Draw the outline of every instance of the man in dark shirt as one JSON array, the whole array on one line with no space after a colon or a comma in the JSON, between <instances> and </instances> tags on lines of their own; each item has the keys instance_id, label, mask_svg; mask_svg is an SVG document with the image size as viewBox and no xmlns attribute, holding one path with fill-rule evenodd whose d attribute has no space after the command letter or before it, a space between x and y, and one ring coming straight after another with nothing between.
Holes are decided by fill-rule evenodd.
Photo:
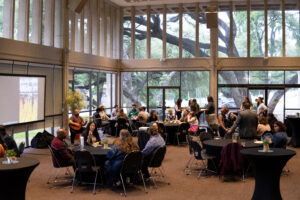
<instances>
[{"instance_id":1,"label":"man in dark shirt","mask_svg":"<svg viewBox=\"0 0 300 200\"><path fill-rule=\"evenodd\" d=\"M7 134L4 126L0 125L0 136L6 145L8 150L14 150L19 157L19 153L16 142L15 141L13 138L14 137L12 137Z\"/></svg>"}]
</instances>

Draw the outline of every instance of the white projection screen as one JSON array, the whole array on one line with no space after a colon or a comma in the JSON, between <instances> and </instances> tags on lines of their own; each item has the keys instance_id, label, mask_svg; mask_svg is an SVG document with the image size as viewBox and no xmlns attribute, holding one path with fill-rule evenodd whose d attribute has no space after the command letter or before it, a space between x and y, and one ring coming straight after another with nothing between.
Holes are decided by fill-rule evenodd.
<instances>
[{"instance_id":1,"label":"white projection screen","mask_svg":"<svg viewBox=\"0 0 300 200\"><path fill-rule=\"evenodd\" d=\"M0 125L9 125L16 124L25 123L44 120L45 100L45 77L39 76L24 76L20 75L16 76L14 75L10 75L0 74L0 92L1 96L0 101L0 108L1 112L0 119Z\"/></svg>"}]
</instances>

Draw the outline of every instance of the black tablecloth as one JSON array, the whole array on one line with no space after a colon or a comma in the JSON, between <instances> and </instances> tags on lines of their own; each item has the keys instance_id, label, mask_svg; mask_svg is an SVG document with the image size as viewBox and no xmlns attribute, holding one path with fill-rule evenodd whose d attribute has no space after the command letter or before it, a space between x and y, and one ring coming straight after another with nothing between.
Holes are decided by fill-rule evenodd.
<instances>
[{"instance_id":1,"label":"black tablecloth","mask_svg":"<svg viewBox=\"0 0 300 200\"><path fill-rule=\"evenodd\" d=\"M166 124L164 124L165 128L166 133L167 131L168 141L167 139L166 143L173 144L177 144L176 139L176 134L178 131L180 124L170 123Z\"/></svg>"},{"instance_id":2,"label":"black tablecloth","mask_svg":"<svg viewBox=\"0 0 300 200\"><path fill-rule=\"evenodd\" d=\"M285 119L285 124L287 127L287 133L290 138L291 136L291 140L290 145L294 146L292 147L296 147L300 146L300 119L299 117L291 118L293 117L289 117Z\"/></svg>"},{"instance_id":3,"label":"black tablecloth","mask_svg":"<svg viewBox=\"0 0 300 200\"><path fill-rule=\"evenodd\" d=\"M9 164L3 164L1 163L7 159L5 158L0 158L0 199L3 200L14 200L12 199L20 200L25 199L25 195L28 178L34 169L36 167L40 164L38 160L33 158L21 157L22 158L18 158L19 163L7 165Z\"/></svg>"},{"instance_id":4,"label":"black tablecloth","mask_svg":"<svg viewBox=\"0 0 300 200\"><path fill-rule=\"evenodd\" d=\"M296 154L297 152L290 150L275 148L270 149L274 152L258 152L263 148L253 148L251 149L245 149L241 150L241 154L245 156L250 162L253 165L255 174L255 188L254 193L252 197L253 200L281 200L280 187L280 176L283 168L288 160Z\"/></svg>"},{"instance_id":5,"label":"black tablecloth","mask_svg":"<svg viewBox=\"0 0 300 200\"><path fill-rule=\"evenodd\" d=\"M96 157L99 156L105 157L109 150L110 149L104 149L103 146L104 145L96 147L90 146L87 145L86 147L85 145L83 149L89 151L90 153ZM79 146L75 147L71 150L75 152L81 150ZM110 148L113 145L109 145Z\"/></svg>"}]
</instances>

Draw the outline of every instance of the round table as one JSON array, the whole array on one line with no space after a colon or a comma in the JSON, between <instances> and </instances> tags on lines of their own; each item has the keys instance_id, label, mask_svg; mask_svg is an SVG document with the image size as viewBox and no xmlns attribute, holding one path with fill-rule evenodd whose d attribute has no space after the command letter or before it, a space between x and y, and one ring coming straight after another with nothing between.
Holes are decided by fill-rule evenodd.
<instances>
[{"instance_id":1,"label":"round table","mask_svg":"<svg viewBox=\"0 0 300 200\"><path fill-rule=\"evenodd\" d=\"M166 123L168 124L164 124L165 128L165 130L167 133L167 142L166 140L167 144L169 141L169 144L176 144L176 133L177 133L180 126L180 124L174 123Z\"/></svg>"},{"instance_id":2,"label":"round table","mask_svg":"<svg viewBox=\"0 0 300 200\"><path fill-rule=\"evenodd\" d=\"M6 161L6 158L0 158L0 178L1 176L0 186L1 200L15 199L20 200L25 199L25 194L26 190L27 182L33 170L38 166L40 162L36 159L27 157L22 157L17 159L20 162L13 164L3 164L3 161Z\"/></svg>"},{"instance_id":3,"label":"round table","mask_svg":"<svg viewBox=\"0 0 300 200\"><path fill-rule=\"evenodd\" d=\"M251 200L262 200L260 199L269 200L281 200L282 198L280 192L280 177L283 168L289 159L297 153L295 151L277 148L270 149L274 152L259 152L263 148L253 148L251 149L245 149L241 150L241 154L245 156L252 164L254 168L255 176L255 189Z\"/></svg>"},{"instance_id":4,"label":"round table","mask_svg":"<svg viewBox=\"0 0 300 200\"><path fill-rule=\"evenodd\" d=\"M107 154L109 150L110 149L104 149L102 144L102 146L95 147L87 145L82 149L89 151L92 155L96 157L98 156L105 157ZM78 147L75 147L71 150L74 152L81 150L80 147L81 146L76 146ZM111 146L113 145L109 145L109 147Z\"/></svg>"}]
</instances>

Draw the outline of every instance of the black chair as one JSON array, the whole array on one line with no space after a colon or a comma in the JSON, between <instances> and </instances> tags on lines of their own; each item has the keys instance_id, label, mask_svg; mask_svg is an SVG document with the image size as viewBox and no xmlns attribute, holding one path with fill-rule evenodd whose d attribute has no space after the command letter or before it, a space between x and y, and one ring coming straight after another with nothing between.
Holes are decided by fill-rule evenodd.
<instances>
[{"instance_id":1,"label":"black chair","mask_svg":"<svg viewBox=\"0 0 300 200\"><path fill-rule=\"evenodd\" d=\"M75 154L76 169L75 171L73 180L71 193L75 192L74 191L74 184L76 180L76 177L77 173L82 177L81 175L85 173L86 174L91 173L95 173L95 178L93 183L89 183L94 185L93 189L93 193L95 196L96 192L95 190L98 174L100 167L97 167L96 164L94 156L88 151L76 151ZM80 182L82 181L80 177Z\"/></svg>"},{"instance_id":2,"label":"black chair","mask_svg":"<svg viewBox=\"0 0 300 200\"><path fill-rule=\"evenodd\" d=\"M186 174L189 174L187 173L190 169L191 161L193 161L194 156L193 155L193 149L191 148L191 144L192 138L189 134L185 136L187 137L186 138L189 148L190 159L188 161L184 170L185 172L186 170Z\"/></svg>"},{"instance_id":3,"label":"black chair","mask_svg":"<svg viewBox=\"0 0 300 200\"><path fill-rule=\"evenodd\" d=\"M99 115L99 118L95 118L94 116L94 120L96 127L97 128L101 128L102 121Z\"/></svg>"},{"instance_id":4,"label":"black chair","mask_svg":"<svg viewBox=\"0 0 300 200\"><path fill-rule=\"evenodd\" d=\"M139 151L135 151L126 155L123 161L120 172L120 177L122 184L125 196L127 196L124 182L123 177L133 176L139 174L143 182L145 194L147 191L145 183L141 170L142 162L143 158L143 154Z\"/></svg>"},{"instance_id":5,"label":"black chair","mask_svg":"<svg viewBox=\"0 0 300 200\"><path fill-rule=\"evenodd\" d=\"M198 142L194 141L190 141L192 152L193 150L193 155L195 159L196 160L201 161L202 165L202 168L200 168L198 176L198 180L203 172L211 172L216 174L217 168L213 160L215 158L214 156L210 156L206 155L204 148L203 150L202 148ZM214 166L216 171L215 171L208 169L207 163L203 162L205 161L209 161L207 160L211 160Z\"/></svg>"},{"instance_id":6,"label":"black chair","mask_svg":"<svg viewBox=\"0 0 300 200\"><path fill-rule=\"evenodd\" d=\"M183 135L185 136L189 134L188 131L189 133L188 129L189 131L190 125L187 123L181 123L179 127L177 133L176 131L177 142L178 146L180 144L179 137L179 136Z\"/></svg>"},{"instance_id":7,"label":"black chair","mask_svg":"<svg viewBox=\"0 0 300 200\"><path fill-rule=\"evenodd\" d=\"M167 142L168 136L168 135L166 131L165 127L163 123L158 123L158 130L161 135L165 140L165 142Z\"/></svg>"},{"instance_id":8,"label":"black chair","mask_svg":"<svg viewBox=\"0 0 300 200\"><path fill-rule=\"evenodd\" d=\"M156 189L157 187L157 183L156 185L155 177L163 177L168 184L170 184L170 183L167 178L166 175L165 171L162 165L162 163L164 159L166 152L166 146L162 147L160 147L155 150L149 163L149 165L148 167L152 168L151 171L151 178L155 186ZM160 172L161 176L158 176L157 173L156 169L158 169Z\"/></svg>"},{"instance_id":9,"label":"black chair","mask_svg":"<svg viewBox=\"0 0 300 200\"><path fill-rule=\"evenodd\" d=\"M150 138L149 128L145 129L147 130L141 129L140 128L137 135L138 139L138 145L140 150L143 150L145 147Z\"/></svg>"},{"instance_id":10,"label":"black chair","mask_svg":"<svg viewBox=\"0 0 300 200\"><path fill-rule=\"evenodd\" d=\"M57 182L58 178L59 180L58 174L59 176L60 169L66 169L66 171L65 175L69 175L71 179L71 174L69 168L69 167L74 166L70 163L66 164L60 164L57 159L53 150L50 145L48 145L49 151L50 149L51 156L53 167L53 168L50 173L50 175L48 179L47 184L50 184L50 179L51 181L52 176L54 176L54 180L53 183ZM56 174L55 172L56 170ZM54 175L55 173L55 177Z\"/></svg>"},{"instance_id":11,"label":"black chair","mask_svg":"<svg viewBox=\"0 0 300 200\"><path fill-rule=\"evenodd\" d=\"M21 155L22 154L23 154L25 147L25 143L23 142L21 142L18 147L18 155L16 156L20 157Z\"/></svg>"},{"instance_id":12,"label":"black chair","mask_svg":"<svg viewBox=\"0 0 300 200\"><path fill-rule=\"evenodd\" d=\"M137 136L138 134L139 128L141 127L145 127L148 125L146 123L140 122L138 119L135 123L135 127L133 128L136 128L132 130L132 136Z\"/></svg>"},{"instance_id":13,"label":"black chair","mask_svg":"<svg viewBox=\"0 0 300 200\"><path fill-rule=\"evenodd\" d=\"M120 136L119 135L120 130L123 129L128 129L127 122L128 121L124 118L118 118L117 120L116 133L116 137Z\"/></svg>"}]
</instances>

